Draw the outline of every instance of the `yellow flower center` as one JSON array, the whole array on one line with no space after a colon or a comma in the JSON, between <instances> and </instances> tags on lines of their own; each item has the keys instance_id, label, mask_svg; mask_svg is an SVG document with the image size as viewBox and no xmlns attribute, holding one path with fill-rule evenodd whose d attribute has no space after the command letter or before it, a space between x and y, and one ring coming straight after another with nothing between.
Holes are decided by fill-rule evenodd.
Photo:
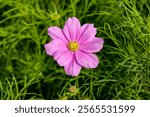
<instances>
[{"instance_id":1,"label":"yellow flower center","mask_svg":"<svg viewBox=\"0 0 150 117\"><path fill-rule=\"evenodd\" d=\"M76 42L69 42L68 45L69 50L74 51L78 50L79 46L80 45Z\"/></svg>"}]
</instances>

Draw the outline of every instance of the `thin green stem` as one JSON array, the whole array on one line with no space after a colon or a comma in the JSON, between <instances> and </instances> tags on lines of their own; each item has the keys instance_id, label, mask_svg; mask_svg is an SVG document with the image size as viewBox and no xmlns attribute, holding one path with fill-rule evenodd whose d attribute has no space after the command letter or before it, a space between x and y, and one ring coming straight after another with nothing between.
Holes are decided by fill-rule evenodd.
<instances>
[{"instance_id":1,"label":"thin green stem","mask_svg":"<svg viewBox=\"0 0 150 117\"><path fill-rule=\"evenodd\" d=\"M79 88L79 83L78 76L74 78L76 78L76 80L75 85L77 90L79 90L80 86ZM78 91L78 99L80 99L80 91Z\"/></svg>"},{"instance_id":2,"label":"thin green stem","mask_svg":"<svg viewBox=\"0 0 150 117\"><path fill-rule=\"evenodd\" d=\"M71 4L74 17L75 15L76 17L76 13L75 4L73 0L71 0Z\"/></svg>"},{"instance_id":3,"label":"thin green stem","mask_svg":"<svg viewBox=\"0 0 150 117\"><path fill-rule=\"evenodd\" d=\"M89 89L90 93L89 91L90 94L89 96L91 100L92 99L94 98L95 100L93 93L93 70L91 71L90 82L90 91Z\"/></svg>"}]
</instances>

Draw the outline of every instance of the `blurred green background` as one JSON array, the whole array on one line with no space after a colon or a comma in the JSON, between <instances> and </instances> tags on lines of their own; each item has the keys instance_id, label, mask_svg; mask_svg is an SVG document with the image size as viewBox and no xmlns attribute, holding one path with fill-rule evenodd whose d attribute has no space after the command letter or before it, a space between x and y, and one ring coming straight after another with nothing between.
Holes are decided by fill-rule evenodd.
<instances>
[{"instance_id":1,"label":"blurred green background","mask_svg":"<svg viewBox=\"0 0 150 117\"><path fill-rule=\"evenodd\" d=\"M0 99L20 100L27 99L74 99L79 100L83 99L112 100L112 99L116 100L120 99L129 100L133 99L137 100L150 99L150 0L0 0ZM57 26L63 28L64 23L68 18L73 16L78 18L82 24L89 23L93 23L97 29L97 37L102 37L105 41L104 47L101 52L96 53L99 59L99 66L95 69L87 69L83 68L79 76L75 78L70 77L66 75L62 67L58 66L52 57L47 56L43 45L51 40L47 34L47 28L50 26ZM75 88L75 90L70 90Z\"/></svg>"}]
</instances>

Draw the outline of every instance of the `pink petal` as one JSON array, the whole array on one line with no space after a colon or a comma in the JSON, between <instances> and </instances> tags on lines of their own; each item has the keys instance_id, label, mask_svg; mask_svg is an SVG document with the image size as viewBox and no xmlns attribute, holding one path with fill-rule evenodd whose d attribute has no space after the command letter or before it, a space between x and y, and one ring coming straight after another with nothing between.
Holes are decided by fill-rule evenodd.
<instances>
[{"instance_id":1,"label":"pink petal","mask_svg":"<svg viewBox=\"0 0 150 117\"><path fill-rule=\"evenodd\" d=\"M60 51L58 50L68 49L67 45L64 41L60 40L52 40L52 41L44 45L44 47L46 51L47 54L51 56L53 56L55 52Z\"/></svg>"},{"instance_id":2,"label":"pink petal","mask_svg":"<svg viewBox=\"0 0 150 117\"><path fill-rule=\"evenodd\" d=\"M52 26L48 28L48 34L52 39L59 40L57 39L62 40L65 42L68 42L64 35L62 31L62 29L61 29L56 26Z\"/></svg>"},{"instance_id":3,"label":"pink petal","mask_svg":"<svg viewBox=\"0 0 150 117\"><path fill-rule=\"evenodd\" d=\"M66 50L62 50L58 51L55 53L54 58L60 66L64 66L69 64L71 62L74 55L74 53L70 51Z\"/></svg>"},{"instance_id":4,"label":"pink petal","mask_svg":"<svg viewBox=\"0 0 150 117\"><path fill-rule=\"evenodd\" d=\"M75 53L77 61L80 65L86 68L96 68L97 67L99 62L97 56L93 54L89 53L85 53L79 50L80 51L78 51Z\"/></svg>"},{"instance_id":5,"label":"pink petal","mask_svg":"<svg viewBox=\"0 0 150 117\"><path fill-rule=\"evenodd\" d=\"M64 67L65 71L67 75L76 76L78 76L80 72L81 68L81 67L77 62L75 58L73 58L71 62L69 62L71 63L65 66Z\"/></svg>"},{"instance_id":6,"label":"pink petal","mask_svg":"<svg viewBox=\"0 0 150 117\"><path fill-rule=\"evenodd\" d=\"M79 31L81 27L79 20L77 18L73 17L74 18L68 18L68 19L65 24L64 27L63 31L65 35L69 41L75 41L79 33Z\"/></svg>"},{"instance_id":7,"label":"pink petal","mask_svg":"<svg viewBox=\"0 0 150 117\"><path fill-rule=\"evenodd\" d=\"M94 25L92 24L84 24L81 28L80 32L78 36L78 38L77 38L79 43L87 42L94 38L97 32L95 27L94 29Z\"/></svg>"},{"instance_id":8,"label":"pink petal","mask_svg":"<svg viewBox=\"0 0 150 117\"><path fill-rule=\"evenodd\" d=\"M100 38L94 37L96 38L92 38L94 39L89 42L80 44L80 50L82 50L82 51L91 53L100 51L103 47L104 40L101 38Z\"/></svg>"}]
</instances>

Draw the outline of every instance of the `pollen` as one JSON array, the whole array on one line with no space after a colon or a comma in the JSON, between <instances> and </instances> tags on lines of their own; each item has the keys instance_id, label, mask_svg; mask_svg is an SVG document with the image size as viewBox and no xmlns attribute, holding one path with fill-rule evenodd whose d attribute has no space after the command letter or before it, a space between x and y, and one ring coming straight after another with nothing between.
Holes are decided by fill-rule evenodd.
<instances>
[{"instance_id":1,"label":"pollen","mask_svg":"<svg viewBox=\"0 0 150 117\"><path fill-rule=\"evenodd\" d=\"M70 51L74 51L78 50L79 46L80 45L76 42L69 42L68 45L68 47Z\"/></svg>"}]
</instances>

